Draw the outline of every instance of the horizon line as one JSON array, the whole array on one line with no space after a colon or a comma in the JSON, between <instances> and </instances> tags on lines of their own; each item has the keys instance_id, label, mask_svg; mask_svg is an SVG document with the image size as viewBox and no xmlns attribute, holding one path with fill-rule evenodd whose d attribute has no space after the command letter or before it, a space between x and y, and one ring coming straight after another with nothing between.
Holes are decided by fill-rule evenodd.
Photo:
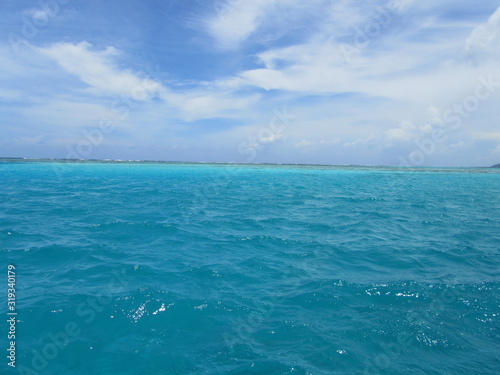
<instances>
[{"instance_id":1,"label":"horizon line","mask_svg":"<svg viewBox=\"0 0 500 375\"><path fill-rule=\"evenodd\" d=\"M14 157L0 156L0 160L23 161L27 162L31 161L38 162L42 162L46 161L55 162L81 163L86 162L115 163L153 163L176 164L224 164L247 165L271 165L294 166L314 166L337 167L360 167L383 168L400 168L404 169L409 168L438 168L461 169L479 169L500 168L500 164L496 164L491 166L456 167L444 166L424 166L402 165L374 165L352 164L332 164L310 163L294 163L260 162L243 162L231 161L227 162L207 161L180 161L166 160L130 159L88 159L60 158Z\"/></svg>"}]
</instances>

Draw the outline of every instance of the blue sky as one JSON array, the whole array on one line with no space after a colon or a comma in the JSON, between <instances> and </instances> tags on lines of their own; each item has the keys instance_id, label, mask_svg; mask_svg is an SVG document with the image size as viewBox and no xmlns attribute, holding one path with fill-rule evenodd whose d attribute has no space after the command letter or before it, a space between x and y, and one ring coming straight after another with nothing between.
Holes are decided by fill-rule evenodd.
<instances>
[{"instance_id":1,"label":"blue sky","mask_svg":"<svg viewBox=\"0 0 500 375\"><path fill-rule=\"evenodd\" d=\"M0 2L2 13L0 49L0 156L150 160L445 166L487 166L500 162L500 1L428 0L355 1L343 0L168 0L131 1L22 0Z\"/></svg>"}]
</instances>

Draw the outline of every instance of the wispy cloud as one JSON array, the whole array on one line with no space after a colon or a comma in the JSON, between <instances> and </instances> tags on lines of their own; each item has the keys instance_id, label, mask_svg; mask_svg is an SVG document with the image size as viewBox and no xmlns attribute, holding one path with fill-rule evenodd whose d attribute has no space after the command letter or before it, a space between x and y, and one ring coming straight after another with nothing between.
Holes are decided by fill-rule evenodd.
<instances>
[{"instance_id":1,"label":"wispy cloud","mask_svg":"<svg viewBox=\"0 0 500 375\"><path fill-rule=\"evenodd\" d=\"M486 22L481 24L474 28L469 37L467 38L465 48L468 55L474 60L479 61L490 58L500 58L500 6L489 18Z\"/></svg>"},{"instance_id":2,"label":"wispy cloud","mask_svg":"<svg viewBox=\"0 0 500 375\"><path fill-rule=\"evenodd\" d=\"M97 93L120 95L135 95L137 100L147 100L160 93L164 88L155 81L149 78L142 78L129 70L125 69L120 69L114 60L121 54L115 47L109 47L100 51L95 51L91 49L92 45L85 41L76 44L66 43L59 43L45 48L35 47L36 51L54 60L69 73L76 75L84 82L90 86L90 89Z\"/></svg>"},{"instance_id":3,"label":"wispy cloud","mask_svg":"<svg viewBox=\"0 0 500 375\"><path fill-rule=\"evenodd\" d=\"M278 0L257 0L253 1L237 0L230 0L226 1L215 1L215 13L211 18L207 20L207 26L210 33L222 47L229 48L233 48L246 39L256 30L263 20L266 9L272 6Z\"/></svg>"},{"instance_id":4,"label":"wispy cloud","mask_svg":"<svg viewBox=\"0 0 500 375\"><path fill-rule=\"evenodd\" d=\"M56 61L66 72L75 76L88 85L87 92L96 96L109 96L128 99L129 101L146 102L156 98L175 111L186 121L192 121L202 118L223 117L230 116L231 111L249 107L258 100L259 95L255 94L237 97L233 94L223 90L210 89L206 84L200 83L199 87L186 90L170 90L163 83L144 73L136 72L120 67L119 60L122 52L113 47L108 47L102 50L95 50L90 43L84 41L76 44L66 43L60 43L43 48L35 47L37 52Z\"/></svg>"},{"instance_id":5,"label":"wispy cloud","mask_svg":"<svg viewBox=\"0 0 500 375\"><path fill-rule=\"evenodd\" d=\"M202 22L207 32L216 42L216 46L226 49L236 49L249 40L265 41L274 39L282 35L282 28L294 29L294 25L290 21L296 20L300 21L304 16L317 11L319 5L325 3L325 0L310 0L306 2L302 0L255 0L251 1L241 0L215 0L209 16L204 16Z\"/></svg>"}]
</instances>

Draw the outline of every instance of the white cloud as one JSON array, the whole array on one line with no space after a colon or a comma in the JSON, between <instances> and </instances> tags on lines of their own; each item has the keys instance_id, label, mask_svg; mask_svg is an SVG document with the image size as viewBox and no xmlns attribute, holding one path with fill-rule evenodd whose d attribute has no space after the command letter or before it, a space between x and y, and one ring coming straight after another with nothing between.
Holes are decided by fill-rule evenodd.
<instances>
[{"instance_id":1,"label":"white cloud","mask_svg":"<svg viewBox=\"0 0 500 375\"><path fill-rule=\"evenodd\" d=\"M274 133L266 137L261 137L258 141L259 143L264 144L269 143L273 143L277 141L278 140L284 139L287 137L282 133Z\"/></svg>"},{"instance_id":2,"label":"white cloud","mask_svg":"<svg viewBox=\"0 0 500 375\"><path fill-rule=\"evenodd\" d=\"M362 51L358 59L349 63L342 52L341 44L332 40L325 42L315 40L308 43L280 49L275 49L258 54L265 68L244 71L236 78L228 78L227 86L237 87L241 85L255 86L268 90L284 90L300 93L337 93L356 92L375 97L384 97L397 100L407 100L411 102L424 98L433 100L455 94L469 86L470 80L477 78L478 72L467 68L459 62L444 64L436 62L445 58L458 58L452 55L456 45L449 42L415 45L398 42L390 44L383 53L369 54ZM443 83L439 87L435 84L437 80ZM457 81L457 75L463 78Z\"/></svg>"},{"instance_id":3,"label":"white cloud","mask_svg":"<svg viewBox=\"0 0 500 375\"><path fill-rule=\"evenodd\" d=\"M417 128L412 122L408 121L402 121L398 126L398 127L387 130L385 134L385 141L386 145L391 146L395 143L401 141L405 142L414 139L416 135Z\"/></svg>"},{"instance_id":4,"label":"white cloud","mask_svg":"<svg viewBox=\"0 0 500 375\"><path fill-rule=\"evenodd\" d=\"M310 23L304 24L304 18L323 16L325 4L330 4L329 0L214 0L214 11L208 18L204 18L201 23L205 26L204 31L214 38L218 46L227 49L233 49L241 46L241 44L249 40L253 42L274 40L289 32L300 25L310 29Z\"/></svg>"},{"instance_id":5,"label":"white cloud","mask_svg":"<svg viewBox=\"0 0 500 375\"><path fill-rule=\"evenodd\" d=\"M272 50L260 54L259 58L267 68L261 69L248 70L240 74L240 83L264 88L265 90L277 89L301 92L339 92L346 91L350 74L343 59L341 52L337 45L313 43ZM274 68L278 65L284 66L281 68Z\"/></svg>"},{"instance_id":6,"label":"white cloud","mask_svg":"<svg viewBox=\"0 0 500 375\"><path fill-rule=\"evenodd\" d=\"M233 117L232 113L250 108L260 100L260 95L254 94L240 97L235 94L214 91L202 90L194 90L189 92L177 93L170 92L162 95L162 98L180 111L180 116L186 121L192 121L207 118L225 117L228 118Z\"/></svg>"},{"instance_id":7,"label":"white cloud","mask_svg":"<svg viewBox=\"0 0 500 375\"><path fill-rule=\"evenodd\" d=\"M383 138L385 147L392 147L397 145L415 141L431 135L433 131L439 128L446 128L447 124L443 121L441 112L434 106L427 107L426 116L426 120L422 125L418 126L407 120L402 121L396 128L392 128L386 131Z\"/></svg>"},{"instance_id":8,"label":"white cloud","mask_svg":"<svg viewBox=\"0 0 500 375\"><path fill-rule=\"evenodd\" d=\"M148 100L166 89L157 82L149 78L143 78L129 70L121 69L117 66L115 60L121 53L113 47L108 47L101 51L95 51L91 50L92 45L84 41L78 44L64 43L60 43L44 48L35 48L39 53L48 57L54 60L68 72L77 76L91 87L91 91L102 94L125 95L132 96L135 100L142 101Z\"/></svg>"},{"instance_id":9,"label":"white cloud","mask_svg":"<svg viewBox=\"0 0 500 375\"><path fill-rule=\"evenodd\" d=\"M500 156L500 142L497 147L493 150L492 154L496 156L497 154L499 158Z\"/></svg>"},{"instance_id":10,"label":"white cloud","mask_svg":"<svg viewBox=\"0 0 500 375\"><path fill-rule=\"evenodd\" d=\"M355 147L361 145L374 144L375 139L376 141L376 137L374 134L370 134L367 138L360 138L353 141L344 143L343 147L348 148Z\"/></svg>"},{"instance_id":11,"label":"white cloud","mask_svg":"<svg viewBox=\"0 0 500 375\"><path fill-rule=\"evenodd\" d=\"M301 142L296 143L294 147L299 149L302 148L314 145L315 143L311 141L305 140L299 141Z\"/></svg>"},{"instance_id":12,"label":"white cloud","mask_svg":"<svg viewBox=\"0 0 500 375\"><path fill-rule=\"evenodd\" d=\"M222 47L229 48L235 47L250 36L258 27L263 20L267 10L281 0L254 0L250 1L244 0L229 0L229 1L215 0L216 13L207 23L209 33L219 42Z\"/></svg>"},{"instance_id":13,"label":"white cloud","mask_svg":"<svg viewBox=\"0 0 500 375\"><path fill-rule=\"evenodd\" d=\"M26 16L27 16L29 21L35 24L34 26L39 27L45 27L48 23L50 18L48 13L42 9L40 8L30 8L32 9L27 9L22 13Z\"/></svg>"},{"instance_id":14,"label":"white cloud","mask_svg":"<svg viewBox=\"0 0 500 375\"><path fill-rule=\"evenodd\" d=\"M341 140L337 138L331 141L324 140L316 141L303 140L295 144L294 147L297 149L301 149L313 147L318 146L330 145L334 145L339 144Z\"/></svg>"},{"instance_id":15,"label":"white cloud","mask_svg":"<svg viewBox=\"0 0 500 375\"><path fill-rule=\"evenodd\" d=\"M47 22L48 18L48 16L46 12L39 10L35 10L32 15L34 19L43 22L41 23Z\"/></svg>"},{"instance_id":16,"label":"white cloud","mask_svg":"<svg viewBox=\"0 0 500 375\"><path fill-rule=\"evenodd\" d=\"M247 70L220 82L222 87L236 89L247 86L271 90L282 90L300 94L331 94L351 92L409 103L448 103L456 98L458 93L466 92L478 75L493 71L499 71L498 67L483 66L483 71L468 67L461 52L463 45L463 35L470 32L471 22L456 20L446 21L437 17L430 2L423 4L407 0L396 0L384 5L391 11L390 19L380 20L380 13L384 2L360 5L351 1L338 1L325 8L323 17L318 17L305 42L278 48L273 48L260 52L257 56L263 68ZM362 30L370 30L369 26L378 22L381 27L380 32L366 35L368 42L361 45L356 37ZM411 28L395 34L392 26L403 21L410 23ZM404 12L414 6L420 7L417 15ZM489 22L496 19L493 15Z\"/></svg>"},{"instance_id":17,"label":"white cloud","mask_svg":"<svg viewBox=\"0 0 500 375\"><path fill-rule=\"evenodd\" d=\"M185 121L192 121L205 118L224 117L231 117L232 112L245 109L250 107L259 100L260 95L254 94L239 97L236 93L228 92L220 89L212 89L205 84L200 84L200 87L192 90L175 92L167 88L159 82L148 77L144 77L127 69L120 68L116 61L121 53L112 46L100 51L92 50L92 45L85 41L77 44L61 43L44 48L34 48L37 52L54 60L66 71L76 76L90 86L87 90L90 94L112 96L119 98L125 97L132 102L147 102L156 97L162 99L164 103L156 103L161 106L172 109ZM134 109L138 103L133 103L128 109ZM165 108L157 110L165 111Z\"/></svg>"},{"instance_id":18,"label":"white cloud","mask_svg":"<svg viewBox=\"0 0 500 375\"><path fill-rule=\"evenodd\" d=\"M479 60L490 57L500 57L500 6L489 18L486 22L479 25L471 32L465 43L465 48L468 55Z\"/></svg>"}]
</instances>

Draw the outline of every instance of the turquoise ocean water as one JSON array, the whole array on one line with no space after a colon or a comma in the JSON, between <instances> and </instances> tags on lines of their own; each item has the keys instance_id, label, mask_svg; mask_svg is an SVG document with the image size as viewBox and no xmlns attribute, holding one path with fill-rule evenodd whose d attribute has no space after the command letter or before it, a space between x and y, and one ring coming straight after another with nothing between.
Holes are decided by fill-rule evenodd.
<instances>
[{"instance_id":1,"label":"turquoise ocean water","mask_svg":"<svg viewBox=\"0 0 500 375\"><path fill-rule=\"evenodd\" d=\"M299 166L132 163L88 163L0 162L0 247L5 281L8 263L16 266L17 329L16 334L17 356L15 369L8 367L6 357L0 365L1 374L333 374L500 374L499 248L500 244L500 171L492 169L417 169ZM4 322L1 350L6 353L8 324ZM8 303L2 302L2 315L6 317ZM6 301L6 280L0 294Z\"/></svg>"}]
</instances>

